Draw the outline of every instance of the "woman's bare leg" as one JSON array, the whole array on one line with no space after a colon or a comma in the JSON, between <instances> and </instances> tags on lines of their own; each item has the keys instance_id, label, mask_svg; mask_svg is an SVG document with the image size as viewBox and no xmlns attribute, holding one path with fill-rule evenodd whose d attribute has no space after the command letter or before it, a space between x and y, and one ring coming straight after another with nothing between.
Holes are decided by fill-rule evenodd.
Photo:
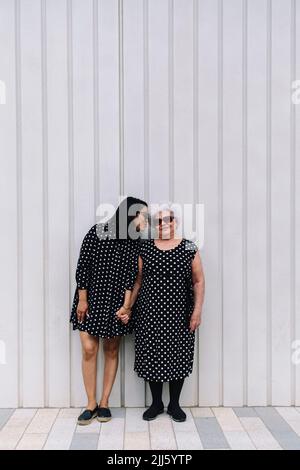
<instances>
[{"instance_id":1,"label":"woman's bare leg","mask_svg":"<svg viewBox=\"0 0 300 470\"><path fill-rule=\"evenodd\" d=\"M87 408L92 410L96 407L97 403L96 396L96 386L97 364L97 358L99 346L99 339L93 336L86 332L81 331L80 336L82 347L82 371L85 388L88 400Z\"/></svg>"},{"instance_id":2,"label":"woman's bare leg","mask_svg":"<svg viewBox=\"0 0 300 470\"><path fill-rule=\"evenodd\" d=\"M109 406L109 399L116 375L118 366L119 352L119 348L121 340L121 335L113 338L106 338L103 340L104 362L105 360L104 366L103 385L102 396L100 401L99 406L105 408Z\"/></svg>"}]
</instances>

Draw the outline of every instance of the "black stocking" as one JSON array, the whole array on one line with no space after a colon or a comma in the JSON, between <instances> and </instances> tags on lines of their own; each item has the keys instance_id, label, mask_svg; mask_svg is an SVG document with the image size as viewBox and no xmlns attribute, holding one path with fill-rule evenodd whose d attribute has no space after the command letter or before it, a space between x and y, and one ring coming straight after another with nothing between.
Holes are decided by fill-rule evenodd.
<instances>
[{"instance_id":1,"label":"black stocking","mask_svg":"<svg viewBox=\"0 0 300 470\"><path fill-rule=\"evenodd\" d=\"M169 407L172 409L178 409L179 407L179 400L184 381L184 379L180 379L178 380L174 380L169 382L169 386L170 400Z\"/></svg>"},{"instance_id":2,"label":"black stocking","mask_svg":"<svg viewBox=\"0 0 300 470\"><path fill-rule=\"evenodd\" d=\"M152 395L152 405L156 406L157 407L161 407L162 401L162 396L163 382L161 382L149 381L149 384Z\"/></svg>"},{"instance_id":3,"label":"black stocking","mask_svg":"<svg viewBox=\"0 0 300 470\"><path fill-rule=\"evenodd\" d=\"M157 415L163 413L164 411L164 406L162 400L162 396L163 382L161 382L149 381L149 384L152 395L152 403L150 407L143 413L143 419L146 420L150 420L155 419Z\"/></svg>"}]
</instances>

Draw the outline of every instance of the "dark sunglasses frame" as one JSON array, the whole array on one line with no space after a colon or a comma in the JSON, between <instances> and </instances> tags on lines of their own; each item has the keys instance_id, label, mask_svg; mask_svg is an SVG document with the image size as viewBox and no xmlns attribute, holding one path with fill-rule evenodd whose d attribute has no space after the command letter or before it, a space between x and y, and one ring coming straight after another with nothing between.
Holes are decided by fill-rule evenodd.
<instances>
[{"instance_id":1,"label":"dark sunglasses frame","mask_svg":"<svg viewBox=\"0 0 300 470\"><path fill-rule=\"evenodd\" d=\"M154 219L154 223L157 227L157 225L161 225L163 223L161 222L168 223L172 223L174 221L175 217L175 216L170 215L172 216L165 216L160 218L156 218Z\"/></svg>"}]
</instances>

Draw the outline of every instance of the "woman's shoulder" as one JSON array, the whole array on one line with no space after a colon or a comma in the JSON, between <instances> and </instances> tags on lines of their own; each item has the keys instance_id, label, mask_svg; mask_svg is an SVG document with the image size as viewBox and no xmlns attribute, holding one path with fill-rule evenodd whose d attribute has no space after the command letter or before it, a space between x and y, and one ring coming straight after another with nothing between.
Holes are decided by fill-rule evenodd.
<instances>
[{"instance_id":1,"label":"woman's shoulder","mask_svg":"<svg viewBox=\"0 0 300 470\"><path fill-rule=\"evenodd\" d=\"M107 238L109 234L110 236L111 231L107 223L103 223L99 222L100 223L96 223L91 229L92 233L96 236L99 241L108 239Z\"/></svg>"},{"instance_id":2,"label":"woman's shoulder","mask_svg":"<svg viewBox=\"0 0 300 470\"><path fill-rule=\"evenodd\" d=\"M107 233L105 233L105 230L103 226L105 224L98 224L96 223L87 231L84 237L84 242L87 243L91 244L92 243L96 243L106 238Z\"/></svg>"},{"instance_id":3,"label":"woman's shoulder","mask_svg":"<svg viewBox=\"0 0 300 470\"><path fill-rule=\"evenodd\" d=\"M86 233L84 237L84 241L91 241L95 239L96 235L96 225L93 225Z\"/></svg>"},{"instance_id":4,"label":"woman's shoulder","mask_svg":"<svg viewBox=\"0 0 300 470\"><path fill-rule=\"evenodd\" d=\"M193 241L189 239L184 238L183 240L184 242L184 246L185 250L187 250L191 255L193 259L195 255L199 249L196 243Z\"/></svg>"}]
</instances>

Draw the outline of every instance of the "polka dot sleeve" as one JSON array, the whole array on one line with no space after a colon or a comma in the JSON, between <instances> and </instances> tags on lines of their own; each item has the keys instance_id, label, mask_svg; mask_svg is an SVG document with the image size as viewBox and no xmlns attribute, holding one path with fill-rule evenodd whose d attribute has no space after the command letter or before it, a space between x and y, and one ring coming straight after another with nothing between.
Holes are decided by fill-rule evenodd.
<instances>
[{"instance_id":1,"label":"polka dot sleeve","mask_svg":"<svg viewBox=\"0 0 300 470\"><path fill-rule=\"evenodd\" d=\"M186 244L185 245L186 251L187 249L190 255L190 258L191 262L192 262L195 256L198 251L198 246L194 242L190 240L186 240Z\"/></svg>"},{"instance_id":2,"label":"polka dot sleeve","mask_svg":"<svg viewBox=\"0 0 300 470\"><path fill-rule=\"evenodd\" d=\"M185 247L186 250L188 250L189 260L189 267L187 279L187 298L189 305L190 306L194 306L194 290L192 278L192 263L198 250L198 246L192 241L190 240L186 240Z\"/></svg>"},{"instance_id":3,"label":"polka dot sleeve","mask_svg":"<svg viewBox=\"0 0 300 470\"><path fill-rule=\"evenodd\" d=\"M125 288L127 290L133 290L135 282L138 272L138 266L136 262L135 265L133 265L131 269L128 270L127 275L126 283Z\"/></svg>"},{"instance_id":4,"label":"polka dot sleeve","mask_svg":"<svg viewBox=\"0 0 300 470\"><path fill-rule=\"evenodd\" d=\"M97 236L95 232L95 227L92 227L89 231L85 236L82 243L79 256L76 272L76 281L78 289L88 289L89 285L90 278L91 272L91 265L92 257L94 253L97 240Z\"/></svg>"},{"instance_id":5,"label":"polka dot sleeve","mask_svg":"<svg viewBox=\"0 0 300 470\"><path fill-rule=\"evenodd\" d=\"M125 288L127 290L133 290L136 278L137 278L138 272L138 256L133 256L131 260L130 265L128 269L127 274ZM140 252L140 247L139 245L138 252Z\"/></svg>"}]
</instances>

